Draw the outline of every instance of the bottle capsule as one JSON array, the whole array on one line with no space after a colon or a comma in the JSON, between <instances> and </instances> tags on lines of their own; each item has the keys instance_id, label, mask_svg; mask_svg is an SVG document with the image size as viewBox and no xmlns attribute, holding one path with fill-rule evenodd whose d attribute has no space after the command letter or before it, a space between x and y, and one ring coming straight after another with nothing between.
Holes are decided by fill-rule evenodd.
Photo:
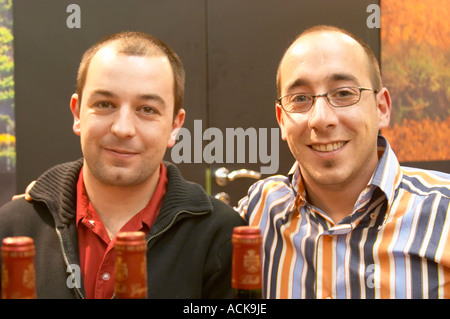
<instances>
[{"instance_id":1,"label":"bottle capsule","mask_svg":"<svg viewBox=\"0 0 450 319\"><path fill-rule=\"evenodd\" d=\"M147 298L147 262L145 234L142 232L122 232L117 235L115 247L116 256L115 273L115 298L120 299L142 299Z\"/></svg>"},{"instance_id":2,"label":"bottle capsule","mask_svg":"<svg viewBox=\"0 0 450 319\"><path fill-rule=\"evenodd\" d=\"M16 237L8 237L3 239L1 252L2 264L2 282L1 295L2 299L36 299L36 286L34 258L35 252L34 240L30 237L24 236L18 236Z\"/></svg>"}]
</instances>

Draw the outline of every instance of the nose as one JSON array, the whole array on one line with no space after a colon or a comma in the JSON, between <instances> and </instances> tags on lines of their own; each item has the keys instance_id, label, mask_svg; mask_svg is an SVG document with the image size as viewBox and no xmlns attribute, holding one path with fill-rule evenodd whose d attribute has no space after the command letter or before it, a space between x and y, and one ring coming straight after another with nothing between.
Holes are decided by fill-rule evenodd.
<instances>
[{"instance_id":1,"label":"nose","mask_svg":"<svg viewBox=\"0 0 450 319\"><path fill-rule=\"evenodd\" d=\"M316 97L312 106L310 110L310 114L309 118L308 123L310 129L322 130L326 130L332 127L337 125L338 119L335 108L331 106L328 102L327 98L323 95Z\"/></svg>"},{"instance_id":2,"label":"nose","mask_svg":"<svg viewBox=\"0 0 450 319\"><path fill-rule=\"evenodd\" d=\"M122 138L129 138L134 136L136 132L134 115L130 108L125 106L119 107L119 112L116 112L113 124L112 125L111 130L117 137Z\"/></svg>"}]
</instances>

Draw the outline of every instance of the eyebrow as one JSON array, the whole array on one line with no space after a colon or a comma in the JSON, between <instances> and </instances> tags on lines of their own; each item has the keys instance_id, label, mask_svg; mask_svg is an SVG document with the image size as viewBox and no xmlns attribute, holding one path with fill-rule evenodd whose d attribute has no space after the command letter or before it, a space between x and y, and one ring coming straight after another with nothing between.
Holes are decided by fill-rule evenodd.
<instances>
[{"instance_id":1,"label":"eyebrow","mask_svg":"<svg viewBox=\"0 0 450 319\"><path fill-rule=\"evenodd\" d=\"M329 82L349 81L354 83L359 86L359 82L357 78L351 74L345 73L334 73L329 75L328 75L325 80ZM311 85L309 80L301 78L298 78L290 84L287 88L287 92L297 89L299 87Z\"/></svg>"},{"instance_id":2,"label":"eyebrow","mask_svg":"<svg viewBox=\"0 0 450 319\"><path fill-rule=\"evenodd\" d=\"M95 90L88 96L88 100L95 99L97 96L104 97L114 98L118 96L117 95L109 91L105 90Z\"/></svg>"},{"instance_id":3,"label":"eyebrow","mask_svg":"<svg viewBox=\"0 0 450 319\"><path fill-rule=\"evenodd\" d=\"M98 97L117 98L118 98L118 95L110 91L101 89L96 89L98 90L95 90L89 95L88 100L90 100L94 99ZM136 96L136 99L146 101L156 101L165 105L165 101L160 95L156 94L141 94Z\"/></svg>"}]
</instances>

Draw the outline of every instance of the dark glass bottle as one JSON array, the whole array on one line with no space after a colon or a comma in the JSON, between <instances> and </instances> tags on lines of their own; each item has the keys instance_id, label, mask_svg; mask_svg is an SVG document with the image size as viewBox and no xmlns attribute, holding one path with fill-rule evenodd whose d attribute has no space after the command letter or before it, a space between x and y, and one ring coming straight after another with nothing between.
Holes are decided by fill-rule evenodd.
<instances>
[{"instance_id":1,"label":"dark glass bottle","mask_svg":"<svg viewBox=\"0 0 450 319\"><path fill-rule=\"evenodd\" d=\"M115 273L115 299L144 299L148 297L147 278L147 262L145 234L142 232L120 232L117 236L115 247L116 256Z\"/></svg>"},{"instance_id":2,"label":"dark glass bottle","mask_svg":"<svg viewBox=\"0 0 450 319\"><path fill-rule=\"evenodd\" d=\"M2 262L2 276L1 299L36 299L36 287L34 258L35 254L34 240L32 238L24 236L18 236L16 237L8 237L3 239L1 252Z\"/></svg>"},{"instance_id":3,"label":"dark glass bottle","mask_svg":"<svg viewBox=\"0 0 450 319\"><path fill-rule=\"evenodd\" d=\"M261 248L262 242L260 229L258 227L248 226L240 226L234 228L232 238L233 248L232 271L232 277L233 299L263 299L262 292L262 271Z\"/></svg>"}]
</instances>

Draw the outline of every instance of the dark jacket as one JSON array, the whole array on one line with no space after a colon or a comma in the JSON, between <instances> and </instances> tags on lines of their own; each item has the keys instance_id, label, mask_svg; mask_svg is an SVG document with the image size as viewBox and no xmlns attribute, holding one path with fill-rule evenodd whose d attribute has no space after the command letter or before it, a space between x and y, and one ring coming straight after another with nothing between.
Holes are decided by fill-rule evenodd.
<instances>
[{"instance_id":1,"label":"dark jacket","mask_svg":"<svg viewBox=\"0 0 450 319\"><path fill-rule=\"evenodd\" d=\"M229 206L207 195L199 185L184 180L175 165L165 162L168 176L168 186L159 215L147 236L148 280L149 298L231 298L231 262L232 250L231 237L233 228L244 224L244 220ZM50 169L39 178L29 193L33 200L18 199L8 203L0 208L0 243L3 238L10 236L30 236L35 240L36 254L35 261L37 294L37 298L84 298L85 294L82 281L78 283L76 268L79 264L77 232L75 223L76 211L76 185L83 160L61 164Z\"/></svg>"}]
</instances>

